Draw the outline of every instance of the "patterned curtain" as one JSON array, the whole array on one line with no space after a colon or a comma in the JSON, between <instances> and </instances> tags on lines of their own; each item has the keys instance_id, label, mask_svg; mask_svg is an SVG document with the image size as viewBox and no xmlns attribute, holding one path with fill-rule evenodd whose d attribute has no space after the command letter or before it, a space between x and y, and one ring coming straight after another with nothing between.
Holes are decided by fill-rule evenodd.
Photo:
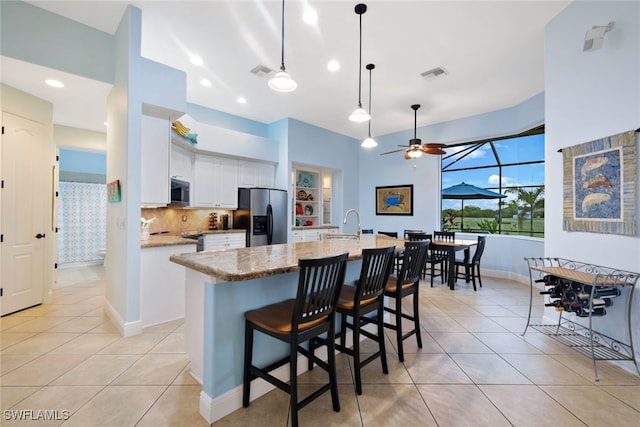
<instances>
[{"instance_id":1,"label":"patterned curtain","mask_svg":"<svg viewBox=\"0 0 640 427\"><path fill-rule=\"evenodd\" d=\"M97 251L106 247L106 226L107 192L105 184L84 183L76 182L59 182L60 196L58 206L58 222L60 229L58 236L58 264L100 261Z\"/></svg>"}]
</instances>

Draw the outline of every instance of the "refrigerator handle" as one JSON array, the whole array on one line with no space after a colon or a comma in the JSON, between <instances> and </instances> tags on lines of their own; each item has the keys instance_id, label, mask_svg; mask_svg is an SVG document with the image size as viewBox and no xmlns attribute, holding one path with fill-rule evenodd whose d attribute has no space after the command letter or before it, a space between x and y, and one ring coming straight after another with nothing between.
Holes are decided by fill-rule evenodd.
<instances>
[{"instance_id":1,"label":"refrigerator handle","mask_svg":"<svg viewBox=\"0 0 640 427\"><path fill-rule=\"evenodd\" d=\"M272 208L271 204L268 204L267 207L267 244L270 245L272 244L273 232L273 215Z\"/></svg>"}]
</instances>

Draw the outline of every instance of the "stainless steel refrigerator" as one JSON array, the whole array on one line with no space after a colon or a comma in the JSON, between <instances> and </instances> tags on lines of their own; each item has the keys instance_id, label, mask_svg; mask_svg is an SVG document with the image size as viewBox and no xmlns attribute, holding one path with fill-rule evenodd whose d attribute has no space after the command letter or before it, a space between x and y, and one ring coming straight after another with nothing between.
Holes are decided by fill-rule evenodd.
<instances>
[{"instance_id":1,"label":"stainless steel refrigerator","mask_svg":"<svg viewBox=\"0 0 640 427\"><path fill-rule=\"evenodd\" d=\"M247 230L247 247L287 243L287 205L288 199L286 191L282 190L262 188L239 188L238 193L238 209L233 212L233 227Z\"/></svg>"}]
</instances>

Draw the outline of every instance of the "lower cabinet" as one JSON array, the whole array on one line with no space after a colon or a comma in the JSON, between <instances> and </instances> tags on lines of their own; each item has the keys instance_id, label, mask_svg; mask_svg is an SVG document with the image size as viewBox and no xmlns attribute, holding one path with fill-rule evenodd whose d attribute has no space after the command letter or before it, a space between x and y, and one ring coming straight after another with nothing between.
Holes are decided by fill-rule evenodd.
<instances>
[{"instance_id":1,"label":"lower cabinet","mask_svg":"<svg viewBox=\"0 0 640 427\"><path fill-rule=\"evenodd\" d=\"M217 233L204 235L203 250L225 249L238 248L244 248L246 245L246 233L244 232Z\"/></svg>"},{"instance_id":2,"label":"lower cabinet","mask_svg":"<svg viewBox=\"0 0 640 427\"><path fill-rule=\"evenodd\" d=\"M178 246L170 246L143 248L140 255L140 314L141 326L145 327L185 317L185 267L168 261L172 254L196 252L196 245L180 245Z\"/></svg>"},{"instance_id":3,"label":"lower cabinet","mask_svg":"<svg viewBox=\"0 0 640 427\"><path fill-rule=\"evenodd\" d=\"M293 242L298 242L317 241L321 240L323 234L333 233L337 233L338 229L336 228L316 228L312 229L294 230L292 231Z\"/></svg>"}]
</instances>

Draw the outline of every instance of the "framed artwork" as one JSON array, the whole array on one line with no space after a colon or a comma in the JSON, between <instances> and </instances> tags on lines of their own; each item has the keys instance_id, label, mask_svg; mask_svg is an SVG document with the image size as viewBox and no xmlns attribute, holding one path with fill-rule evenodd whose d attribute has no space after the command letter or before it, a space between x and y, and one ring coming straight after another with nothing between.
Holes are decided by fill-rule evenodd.
<instances>
[{"instance_id":1,"label":"framed artwork","mask_svg":"<svg viewBox=\"0 0 640 427\"><path fill-rule=\"evenodd\" d=\"M636 201L637 139L639 134L636 130L622 133L563 149L563 230L574 231L627 235L636 235Z\"/></svg>"},{"instance_id":2,"label":"framed artwork","mask_svg":"<svg viewBox=\"0 0 640 427\"><path fill-rule=\"evenodd\" d=\"M413 185L399 185L395 186L384 186L376 187L376 215L413 215Z\"/></svg>"},{"instance_id":3,"label":"framed artwork","mask_svg":"<svg viewBox=\"0 0 640 427\"><path fill-rule=\"evenodd\" d=\"M121 200L121 193L120 182L118 179L107 184L107 188L108 202L120 202Z\"/></svg>"}]
</instances>

